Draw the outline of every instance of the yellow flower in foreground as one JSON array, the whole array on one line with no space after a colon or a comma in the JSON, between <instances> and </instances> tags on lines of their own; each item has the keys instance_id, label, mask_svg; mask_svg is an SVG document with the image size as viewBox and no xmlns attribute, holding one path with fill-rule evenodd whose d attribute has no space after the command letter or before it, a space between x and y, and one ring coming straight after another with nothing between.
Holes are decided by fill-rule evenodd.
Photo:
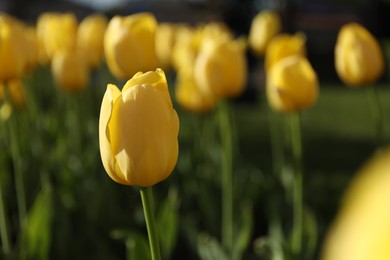
<instances>
[{"instance_id":1,"label":"yellow flower in foreground","mask_svg":"<svg viewBox=\"0 0 390 260\"><path fill-rule=\"evenodd\" d=\"M265 10L260 12L253 18L249 34L249 45L255 54L259 56L264 55L267 46L271 39L277 34L281 31L281 20L278 13L274 11L269 10Z\"/></svg>"},{"instance_id":2,"label":"yellow flower in foreground","mask_svg":"<svg viewBox=\"0 0 390 260\"><path fill-rule=\"evenodd\" d=\"M179 105L187 110L198 113L205 112L210 110L215 107L217 99L210 93L207 93L201 90L195 81L193 75L192 70L186 70L184 67L182 71L181 69L177 74L175 92L176 99Z\"/></svg>"},{"instance_id":3,"label":"yellow flower in foreground","mask_svg":"<svg viewBox=\"0 0 390 260\"><path fill-rule=\"evenodd\" d=\"M282 112L289 112L303 109L309 107L317 100L318 92L318 82L316 74L312 67L305 57L299 56L293 56L283 59L273 66L267 75L267 82L266 89L268 101L270 105L274 110Z\"/></svg>"},{"instance_id":4,"label":"yellow flower in foreground","mask_svg":"<svg viewBox=\"0 0 390 260\"><path fill-rule=\"evenodd\" d=\"M98 14L93 14L86 17L80 22L77 33L77 46L78 50L84 53L86 59L88 64L91 68L95 68L100 65L101 61L103 57L104 50L103 48L104 36L108 23L108 19L104 15Z\"/></svg>"},{"instance_id":5,"label":"yellow flower in foreground","mask_svg":"<svg viewBox=\"0 0 390 260\"><path fill-rule=\"evenodd\" d=\"M266 72L275 64L280 60L289 56L296 55L300 55L304 56L306 53L305 43L306 41L305 35L301 33L298 33L294 35L284 34L280 34L272 38L266 50L265 57L265 66Z\"/></svg>"},{"instance_id":6,"label":"yellow flower in foreground","mask_svg":"<svg viewBox=\"0 0 390 260\"><path fill-rule=\"evenodd\" d=\"M325 240L321 260L336 260L341 259L350 260L386 260L390 259L390 199L390 150L388 149L379 151L360 171L351 184L346 194L340 211Z\"/></svg>"},{"instance_id":7,"label":"yellow flower in foreground","mask_svg":"<svg viewBox=\"0 0 390 260\"><path fill-rule=\"evenodd\" d=\"M361 86L375 82L384 73L384 58L378 42L370 32L362 26L356 23L350 23L343 26L340 31L337 40L335 50L335 64L337 73L343 82L350 86Z\"/></svg>"},{"instance_id":8,"label":"yellow flower in foreground","mask_svg":"<svg viewBox=\"0 0 390 260\"><path fill-rule=\"evenodd\" d=\"M157 65L157 58L155 50L155 33L156 35L157 22L153 14L147 13L140 13L138 14L131 15L124 17L116 16L111 19L108 25L104 38L104 50L107 64L112 74L119 79L124 79L132 77L136 72L154 70Z\"/></svg>"},{"instance_id":9,"label":"yellow flower in foreground","mask_svg":"<svg viewBox=\"0 0 390 260\"><path fill-rule=\"evenodd\" d=\"M227 97L232 97L237 96L243 92L246 86L247 72L247 68L245 52L245 45L243 41L239 40L231 40L224 37L215 39L211 38L205 40L195 62L194 73L196 84L203 89L204 92L209 92L218 98Z\"/></svg>"},{"instance_id":10,"label":"yellow flower in foreground","mask_svg":"<svg viewBox=\"0 0 390 260\"><path fill-rule=\"evenodd\" d=\"M107 89L102 102L99 123L99 138L101 158L105 169L110 177L115 181L122 184L140 186L152 186L168 177L176 164L178 155L178 142L179 118L173 107L169 94L165 74L161 69L145 73L139 72L127 82L121 91L114 85L108 84Z\"/></svg>"},{"instance_id":11,"label":"yellow flower in foreground","mask_svg":"<svg viewBox=\"0 0 390 260\"><path fill-rule=\"evenodd\" d=\"M84 89L88 85L89 79L89 70L84 59L84 56L77 52L69 50L70 51L63 51L56 53L52 60L51 69L54 79L58 86L63 89L69 91L78 91Z\"/></svg>"}]
</instances>

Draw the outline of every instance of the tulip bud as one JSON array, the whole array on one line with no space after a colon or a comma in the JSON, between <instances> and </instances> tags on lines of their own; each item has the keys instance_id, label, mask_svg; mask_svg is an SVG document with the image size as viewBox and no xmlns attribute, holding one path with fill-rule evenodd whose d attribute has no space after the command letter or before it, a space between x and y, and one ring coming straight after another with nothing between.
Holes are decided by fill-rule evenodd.
<instances>
[{"instance_id":1,"label":"tulip bud","mask_svg":"<svg viewBox=\"0 0 390 260\"><path fill-rule=\"evenodd\" d=\"M24 70L26 66L27 61L25 56L24 45L23 31L21 25L16 23L18 22L13 18L5 14L1 14L0 17L0 81L7 81L12 79L21 77Z\"/></svg>"},{"instance_id":2,"label":"tulip bud","mask_svg":"<svg viewBox=\"0 0 390 260\"><path fill-rule=\"evenodd\" d=\"M176 29L175 25L167 23L162 23L158 25L156 33L156 44L155 42L156 54L159 62L159 66L163 68L164 69L168 69L171 67L172 51L173 47L175 43L176 35Z\"/></svg>"},{"instance_id":3,"label":"tulip bud","mask_svg":"<svg viewBox=\"0 0 390 260\"><path fill-rule=\"evenodd\" d=\"M107 27L108 21L106 17L102 15L98 14L93 14L83 19L79 25L77 33L77 44L78 50L85 54L84 55L90 68L95 68L100 65L103 55L103 47L104 37L105 31Z\"/></svg>"},{"instance_id":4,"label":"tulip bud","mask_svg":"<svg viewBox=\"0 0 390 260\"><path fill-rule=\"evenodd\" d=\"M353 179L342 201L341 208L326 237L322 252L322 260L348 259L361 260L373 259L380 260L385 260L390 259L390 221L390 206L389 202L390 192L390 151L388 148L380 151L369 160Z\"/></svg>"},{"instance_id":5,"label":"tulip bud","mask_svg":"<svg viewBox=\"0 0 390 260\"><path fill-rule=\"evenodd\" d=\"M189 111L199 113L206 112L212 109L216 104L216 98L210 93L202 91L195 81L193 75L193 71L184 68L177 73L175 92L176 99L179 105Z\"/></svg>"},{"instance_id":6,"label":"tulip bud","mask_svg":"<svg viewBox=\"0 0 390 260\"><path fill-rule=\"evenodd\" d=\"M274 11L266 10L260 12L253 18L249 34L249 46L257 56L262 56L265 52L268 45L271 39L281 31L281 21L278 13Z\"/></svg>"},{"instance_id":7,"label":"tulip bud","mask_svg":"<svg viewBox=\"0 0 390 260\"><path fill-rule=\"evenodd\" d=\"M274 37L270 42L266 50L265 57L265 68L267 72L270 68L280 60L289 56L296 55L305 55L306 53L305 45L306 39L304 34L298 33L294 35L285 34L281 34Z\"/></svg>"},{"instance_id":8,"label":"tulip bud","mask_svg":"<svg viewBox=\"0 0 390 260\"><path fill-rule=\"evenodd\" d=\"M317 100L318 92L318 83L316 74L309 62L303 56L295 55L281 60L271 68L267 75L267 83L266 88L268 101L270 105L274 110L282 112L289 112L303 109L309 107Z\"/></svg>"},{"instance_id":9,"label":"tulip bud","mask_svg":"<svg viewBox=\"0 0 390 260\"><path fill-rule=\"evenodd\" d=\"M75 48L76 44L76 37L78 22L76 16L72 13L49 13L41 19L43 24L41 30L37 32L39 37L42 37L42 43L48 58L51 59L53 58L56 52L67 51Z\"/></svg>"},{"instance_id":10,"label":"tulip bud","mask_svg":"<svg viewBox=\"0 0 390 260\"><path fill-rule=\"evenodd\" d=\"M78 91L84 89L87 85L89 81L89 71L83 56L78 52L69 50L67 51L62 51L55 54L52 61L51 68L54 79L58 86L63 89L69 91Z\"/></svg>"},{"instance_id":11,"label":"tulip bud","mask_svg":"<svg viewBox=\"0 0 390 260\"><path fill-rule=\"evenodd\" d=\"M104 38L104 48L106 60L109 68L112 74L119 79L124 79L132 77L137 71L143 71L154 70L157 65L157 59L155 49L155 35L157 24L155 17L151 14L147 13L140 13L138 14L131 15L124 17L116 16L111 19L108 25Z\"/></svg>"},{"instance_id":12,"label":"tulip bud","mask_svg":"<svg viewBox=\"0 0 390 260\"><path fill-rule=\"evenodd\" d=\"M122 184L140 186L151 186L167 178L172 172L178 158L178 142L179 120L170 98L165 73L160 69L145 73L139 72L127 82L121 91L114 85L108 84L107 89L102 102L99 123L99 139L101 156L104 168L110 177L115 181Z\"/></svg>"},{"instance_id":13,"label":"tulip bud","mask_svg":"<svg viewBox=\"0 0 390 260\"><path fill-rule=\"evenodd\" d=\"M356 23L350 23L343 26L340 31L337 40L335 50L335 62L336 70L339 76L344 83L350 86L361 86L375 82L384 73L384 58L379 44L372 34L367 29Z\"/></svg>"},{"instance_id":14,"label":"tulip bud","mask_svg":"<svg viewBox=\"0 0 390 260\"><path fill-rule=\"evenodd\" d=\"M245 48L243 42L239 40L230 40L223 38L214 39L210 38L205 40L195 62L194 75L196 83L202 88L204 92L209 92L214 96L219 98L224 97L230 97L237 96L243 92L245 87L247 76L247 68L245 52Z\"/></svg>"},{"instance_id":15,"label":"tulip bud","mask_svg":"<svg viewBox=\"0 0 390 260\"><path fill-rule=\"evenodd\" d=\"M188 26L183 25L177 29L177 33L175 45L173 46L172 53L172 64L174 68L178 71L182 69L182 68L186 68L193 67L198 51L198 47L196 43L196 33L194 29Z\"/></svg>"}]
</instances>

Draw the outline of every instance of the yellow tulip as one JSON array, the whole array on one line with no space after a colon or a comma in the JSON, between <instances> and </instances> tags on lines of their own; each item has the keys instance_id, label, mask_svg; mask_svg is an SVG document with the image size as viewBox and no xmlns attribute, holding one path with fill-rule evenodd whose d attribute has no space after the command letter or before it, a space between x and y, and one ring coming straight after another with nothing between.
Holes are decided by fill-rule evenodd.
<instances>
[{"instance_id":1,"label":"yellow tulip","mask_svg":"<svg viewBox=\"0 0 390 260\"><path fill-rule=\"evenodd\" d=\"M51 66L52 74L57 85L61 88L68 91L78 91L84 89L87 85L89 81L89 71L85 61L84 56L79 53L75 51L68 50L68 51L57 52L53 58Z\"/></svg>"},{"instance_id":2,"label":"yellow tulip","mask_svg":"<svg viewBox=\"0 0 390 260\"><path fill-rule=\"evenodd\" d=\"M36 31L34 27L29 26L24 28L25 41L25 47L24 49L26 53L26 70L31 71L38 63L38 44L37 40Z\"/></svg>"},{"instance_id":3,"label":"yellow tulip","mask_svg":"<svg viewBox=\"0 0 390 260\"><path fill-rule=\"evenodd\" d=\"M341 208L326 237L322 252L322 260L348 259L359 260L375 259L376 260L386 260L390 259L390 205L389 201L390 195L390 151L388 148L378 152L372 159L368 161L352 181L342 202Z\"/></svg>"},{"instance_id":4,"label":"yellow tulip","mask_svg":"<svg viewBox=\"0 0 390 260\"><path fill-rule=\"evenodd\" d=\"M247 72L247 67L244 42L240 40L230 40L224 37L216 39L211 38L205 39L200 51L195 62L194 75L196 83L202 88L204 92L209 92L214 96L219 98L226 97L232 97L237 96L243 92L246 86Z\"/></svg>"},{"instance_id":5,"label":"yellow tulip","mask_svg":"<svg viewBox=\"0 0 390 260\"><path fill-rule=\"evenodd\" d=\"M132 77L137 71L145 71L154 70L157 65L157 58L155 50L155 38L157 22L154 16L149 13L141 13L132 15L124 17L116 16L111 19L108 25L104 38L104 48L106 60L109 68L112 74L119 79L124 79Z\"/></svg>"},{"instance_id":6,"label":"yellow tulip","mask_svg":"<svg viewBox=\"0 0 390 260\"><path fill-rule=\"evenodd\" d=\"M176 35L176 27L174 24L166 23L162 23L158 25L156 33L156 41L155 45L157 58L158 58L159 66L163 68L164 69L168 69L171 67L172 61L172 50L175 43Z\"/></svg>"},{"instance_id":7,"label":"yellow tulip","mask_svg":"<svg viewBox=\"0 0 390 260\"><path fill-rule=\"evenodd\" d=\"M172 50L172 64L174 68L178 71L182 69L182 68L186 68L193 67L198 51L198 46L196 40L196 31L192 28L188 26L182 25L177 30L176 42L175 43Z\"/></svg>"},{"instance_id":8,"label":"yellow tulip","mask_svg":"<svg viewBox=\"0 0 390 260\"><path fill-rule=\"evenodd\" d=\"M206 93L199 88L194 79L193 75L192 70L188 70L184 68L177 73L175 90L175 94L177 102L185 109L189 111L199 113L206 112L210 110L215 107L216 103L216 98L210 93Z\"/></svg>"},{"instance_id":9,"label":"yellow tulip","mask_svg":"<svg viewBox=\"0 0 390 260\"><path fill-rule=\"evenodd\" d=\"M108 23L108 19L104 15L98 14L94 14L88 16L81 21L78 28L77 35L77 47L85 56L88 64L91 68L95 68L100 65L103 55L103 48L104 36Z\"/></svg>"},{"instance_id":10,"label":"yellow tulip","mask_svg":"<svg viewBox=\"0 0 390 260\"><path fill-rule=\"evenodd\" d=\"M335 64L337 73L343 82L350 86L361 86L373 83L384 73L384 58L378 42L370 32L358 23L350 23L345 25L340 29L335 48Z\"/></svg>"},{"instance_id":11,"label":"yellow tulip","mask_svg":"<svg viewBox=\"0 0 390 260\"><path fill-rule=\"evenodd\" d=\"M20 24L13 18L5 14L1 14L0 17L0 80L5 81L20 77L24 71L26 64L26 60L24 46L24 41L22 28Z\"/></svg>"},{"instance_id":12,"label":"yellow tulip","mask_svg":"<svg viewBox=\"0 0 390 260\"><path fill-rule=\"evenodd\" d=\"M281 20L279 15L277 12L269 10L265 10L260 12L253 18L250 29L249 34L249 46L252 50L257 56L262 56L265 52L268 45L271 39L281 31Z\"/></svg>"},{"instance_id":13,"label":"yellow tulip","mask_svg":"<svg viewBox=\"0 0 390 260\"><path fill-rule=\"evenodd\" d=\"M44 15L41 19L41 27L37 33L41 40L47 57L51 60L54 56L56 52L67 51L75 48L76 44L76 39L78 23L76 16L72 13L49 13Z\"/></svg>"},{"instance_id":14,"label":"yellow tulip","mask_svg":"<svg viewBox=\"0 0 390 260\"><path fill-rule=\"evenodd\" d=\"M266 91L269 104L274 110L282 112L288 112L300 110L308 107L314 104L317 99L318 93L318 80L315 72L307 59L299 55L288 57L283 59L273 66L267 75Z\"/></svg>"},{"instance_id":15,"label":"yellow tulip","mask_svg":"<svg viewBox=\"0 0 390 260\"><path fill-rule=\"evenodd\" d=\"M102 102L99 123L99 138L101 158L106 171L113 180L121 184L145 187L154 185L168 177L176 164L178 153L178 142L179 118L173 107L169 94L165 73L160 69L145 73L139 72L127 82L121 91L114 85L108 84L107 89Z\"/></svg>"},{"instance_id":16,"label":"yellow tulip","mask_svg":"<svg viewBox=\"0 0 390 260\"><path fill-rule=\"evenodd\" d=\"M296 55L305 55L306 53L305 45L306 39L302 33L298 33L294 35L284 34L280 34L272 38L267 47L265 55L265 68L267 72L270 68L280 60L289 56Z\"/></svg>"},{"instance_id":17,"label":"yellow tulip","mask_svg":"<svg viewBox=\"0 0 390 260\"><path fill-rule=\"evenodd\" d=\"M19 109L24 107L25 105L25 93L23 84L21 80L19 79L13 79L4 84L0 84L0 99L4 99L6 94L4 93L8 92L8 94L14 107L19 108Z\"/></svg>"}]
</instances>

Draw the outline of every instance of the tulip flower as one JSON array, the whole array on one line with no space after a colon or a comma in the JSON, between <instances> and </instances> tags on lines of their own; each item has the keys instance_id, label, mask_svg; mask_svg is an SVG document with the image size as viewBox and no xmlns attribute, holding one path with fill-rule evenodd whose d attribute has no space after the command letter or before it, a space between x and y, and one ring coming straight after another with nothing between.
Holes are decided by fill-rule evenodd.
<instances>
[{"instance_id":1,"label":"tulip flower","mask_svg":"<svg viewBox=\"0 0 390 260\"><path fill-rule=\"evenodd\" d=\"M43 46L48 57L51 59L53 58L56 52L67 51L75 48L76 44L76 40L78 23L76 16L72 13L50 13L45 17L43 18L44 22L43 31L40 31L38 35L42 37Z\"/></svg>"},{"instance_id":2,"label":"tulip flower","mask_svg":"<svg viewBox=\"0 0 390 260\"><path fill-rule=\"evenodd\" d=\"M390 159L390 151L388 148L379 151L367 162L354 178L348 188L342 201L341 208L326 237L322 252L322 260L346 259L363 260L369 259L382 260L390 259L390 221L390 205L389 201L390 193L390 167L389 163Z\"/></svg>"},{"instance_id":3,"label":"tulip flower","mask_svg":"<svg viewBox=\"0 0 390 260\"><path fill-rule=\"evenodd\" d=\"M314 104L317 99L318 93L318 82L316 74L309 62L303 56L295 55L281 60L271 68L267 75L267 83L266 88L268 101L271 107L276 111L285 112L297 111L308 107Z\"/></svg>"},{"instance_id":4,"label":"tulip flower","mask_svg":"<svg viewBox=\"0 0 390 260\"><path fill-rule=\"evenodd\" d=\"M263 56L269 43L271 39L281 31L281 20L278 13L274 11L269 10L265 10L260 12L253 18L250 29L249 34L249 46L252 50L257 56Z\"/></svg>"},{"instance_id":5,"label":"tulip flower","mask_svg":"<svg viewBox=\"0 0 390 260\"><path fill-rule=\"evenodd\" d=\"M192 70L188 70L184 68L178 72L176 82L175 93L176 99L179 105L180 105L187 110L197 113L207 112L208 111L215 107L217 101L215 97L209 93L204 92L196 83L193 75Z\"/></svg>"},{"instance_id":6,"label":"tulip flower","mask_svg":"<svg viewBox=\"0 0 390 260\"><path fill-rule=\"evenodd\" d=\"M172 57L172 50L175 43L176 35L176 29L177 29L175 25L168 23L160 23L157 28L155 41L156 41L155 45L157 58L158 58L159 66L163 68L164 69L168 69L171 67L172 61L171 63Z\"/></svg>"},{"instance_id":7,"label":"tulip flower","mask_svg":"<svg viewBox=\"0 0 390 260\"><path fill-rule=\"evenodd\" d=\"M245 87L247 76L247 68L244 42L240 40L230 40L222 37L217 39L213 39L211 38L205 39L195 62L194 75L196 83L202 88L204 92L209 92L218 98L223 97L232 97L237 96L243 92Z\"/></svg>"},{"instance_id":8,"label":"tulip flower","mask_svg":"<svg viewBox=\"0 0 390 260\"><path fill-rule=\"evenodd\" d=\"M196 33L194 29L188 26L180 26L177 30L176 42L175 43L172 50L172 64L174 68L178 71L184 68L192 68L196 58L198 51L199 47L196 41Z\"/></svg>"},{"instance_id":9,"label":"tulip flower","mask_svg":"<svg viewBox=\"0 0 390 260\"><path fill-rule=\"evenodd\" d=\"M112 74L119 79L124 79L132 77L137 71L143 71L154 70L157 65L157 59L155 49L155 38L157 22L154 16L149 13L141 13L132 15L124 17L116 16L111 19L108 25L104 38L104 47L105 57L109 68Z\"/></svg>"},{"instance_id":10,"label":"tulip flower","mask_svg":"<svg viewBox=\"0 0 390 260\"><path fill-rule=\"evenodd\" d=\"M103 164L106 171L113 180L121 184L148 187L162 181L170 175L176 163L178 155L178 139L179 121L178 116L173 107L169 94L165 74L161 69L145 73L139 72L127 82L121 91L114 85L108 84L101 106L99 125L99 131L100 151Z\"/></svg>"},{"instance_id":11,"label":"tulip flower","mask_svg":"<svg viewBox=\"0 0 390 260\"><path fill-rule=\"evenodd\" d=\"M99 14L93 14L85 18L80 22L77 33L77 48L85 55L88 65L92 68L96 68L101 62L103 56L104 46L103 44L105 31L107 27L108 22L107 18L103 15Z\"/></svg>"},{"instance_id":12,"label":"tulip flower","mask_svg":"<svg viewBox=\"0 0 390 260\"><path fill-rule=\"evenodd\" d=\"M76 51L69 50L56 53L52 60L51 69L54 79L58 86L63 89L67 91L78 91L84 89L88 85L89 79L89 70L83 55Z\"/></svg>"},{"instance_id":13,"label":"tulip flower","mask_svg":"<svg viewBox=\"0 0 390 260\"><path fill-rule=\"evenodd\" d=\"M306 39L302 33L298 33L294 35L284 34L280 34L274 37L270 42L266 50L265 57L265 68L267 72L270 68L280 60L289 56L296 55L305 55L306 53L305 45Z\"/></svg>"},{"instance_id":14,"label":"tulip flower","mask_svg":"<svg viewBox=\"0 0 390 260\"><path fill-rule=\"evenodd\" d=\"M21 27L14 18L4 14L0 14L0 81L7 81L15 78L19 78L22 74L26 66L26 59L24 49L24 40Z\"/></svg>"},{"instance_id":15,"label":"tulip flower","mask_svg":"<svg viewBox=\"0 0 390 260\"><path fill-rule=\"evenodd\" d=\"M337 40L335 50L335 64L337 73L343 82L349 86L354 87L364 86L365 85L374 83L384 73L384 58L379 44L373 35L366 29L358 23L350 23L345 25L340 29Z\"/></svg>"}]
</instances>

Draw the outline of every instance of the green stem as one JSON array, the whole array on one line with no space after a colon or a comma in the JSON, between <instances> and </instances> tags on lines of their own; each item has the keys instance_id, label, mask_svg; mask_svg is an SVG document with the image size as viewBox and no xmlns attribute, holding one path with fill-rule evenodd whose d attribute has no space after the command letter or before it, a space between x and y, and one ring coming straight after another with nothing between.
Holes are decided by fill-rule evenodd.
<instances>
[{"instance_id":1,"label":"green stem","mask_svg":"<svg viewBox=\"0 0 390 260\"><path fill-rule=\"evenodd\" d=\"M376 88L373 86L367 86L366 89L367 96L371 113L374 123L375 126L376 136L378 144L381 144L383 140L383 119L380 102Z\"/></svg>"},{"instance_id":2,"label":"green stem","mask_svg":"<svg viewBox=\"0 0 390 260\"><path fill-rule=\"evenodd\" d=\"M301 125L299 112L294 112L290 114L291 133L292 141L292 152L294 163L294 170L293 197L293 228L292 249L295 254L300 254L302 250L303 223L303 180L302 157L302 145L300 123Z\"/></svg>"},{"instance_id":3,"label":"green stem","mask_svg":"<svg viewBox=\"0 0 390 260\"><path fill-rule=\"evenodd\" d=\"M222 239L222 244L229 254L231 253L233 246L233 176L232 168L233 166L233 143L232 128L229 107L227 101L220 101L219 114L220 132L223 151L221 153L221 173L222 219L222 229L221 233Z\"/></svg>"},{"instance_id":4,"label":"green stem","mask_svg":"<svg viewBox=\"0 0 390 260\"><path fill-rule=\"evenodd\" d=\"M272 169L274 176L279 178L281 173L282 167L284 164L284 147L282 127L281 127L279 114L273 113L272 109L268 109L268 116L270 136L271 145L272 163Z\"/></svg>"},{"instance_id":5,"label":"green stem","mask_svg":"<svg viewBox=\"0 0 390 260\"><path fill-rule=\"evenodd\" d=\"M159 260L161 259L159 242L158 241L158 236L155 224L153 198L152 187L141 187L140 191L143 207L146 224L148 233L150 248L151 253L152 257L152 260Z\"/></svg>"},{"instance_id":6,"label":"green stem","mask_svg":"<svg viewBox=\"0 0 390 260\"><path fill-rule=\"evenodd\" d=\"M0 183L0 231L1 239L3 247L3 251L7 256L10 252L10 245L8 233L6 217L4 202L2 188Z\"/></svg>"}]
</instances>

